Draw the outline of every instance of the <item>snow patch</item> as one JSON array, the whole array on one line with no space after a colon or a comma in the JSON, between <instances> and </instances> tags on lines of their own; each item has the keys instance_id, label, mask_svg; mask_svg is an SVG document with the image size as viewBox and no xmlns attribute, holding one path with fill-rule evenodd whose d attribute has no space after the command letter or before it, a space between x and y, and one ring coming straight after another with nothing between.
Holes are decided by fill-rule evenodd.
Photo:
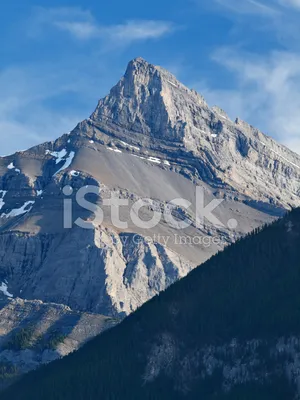
<instances>
[{"instance_id":1,"label":"snow patch","mask_svg":"<svg viewBox=\"0 0 300 400\"><path fill-rule=\"evenodd\" d=\"M122 153L122 151L118 149L109 147L107 147L107 149L113 151L117 153Z\"/></svg>"},{"instance_id":2,"label":"snow patch","mask_svg":"<svg viewBox=\"0 0 300 400\"><path fill-rule=\"evenodd\" d=\"M6 296L12 298L13 298L13 295L12 294L8 292L8 287L7 283L3 282L2 282L0 286L0 292L1 292Z\"/></svg>"},{"instance_id":3,"label":"snow patch","mask_svg":"<svg viewBox=\"0 0 300 400\"><path fill-rule=\"evenodd\" d=\"M229 118L224 115L221 114L217 112L218 115L223 119L230 121Z\"/></svg>"},{"instance_id":4,"label":"snow patch","mask_svg":"<svg viewBox=\"0 0 300 400\"><path fill-rule=\"evenodd\" d=\"M154 163L161 164L161 160L159 158L153 157L149 157L148 160L149 161Z\"/></svg>"},{"instance_id":5,"label":"snow patch","mask_svg":"<svg viewBox=\"0 0 300 400\"><path fill-rule=\"evenodd\" d=\"M8 191L0 190L0 210L2 209L5 204L4 199L5 196L7 192Z\"/></svg>"},{"instance_id":6,"label":"snow patch","mask_svg":"<svg viewBox=\"0 0 300 400\"><path fill-rule=\"evenodd\" d=\"M32 208L35 201L26 201L24 205L17 209L15 209L11 210L8 214L2 214L1 217L10 218L22 215L30 211L31 211ZM30 206L29 208L27 207Z\"/></svg>"},{"instance_id":7,"label":"snow patch","mask_svg":"<svg viewBox=\"0 0 300 400\"><path fill-rule=\"evenodd\" d=\"M214 110L214 113L217 114L222 118L226 120L231 122L229 118L225 115L220 112L219 112L216 110Z\"/></svg>"},{"instance_id":8,"label":"snow patch","mask_svg":"<svg viewBox=\"0 0 300 400\"><path fill-rule=\"evenodd\" d=\"M178 86L174 83L168 80L167 81L168 83L177 88Z\"/></svg>"},{"instance_id":9,"label":"snow patch","mask_svg":"<svg viewBox=\"0 0 300 400\"><path fill-rule=\"evenodd\" d=\"M140 159L149 161L153 163L160 164L162 163L162 160L158 159L160 158L154 157L148 157L148 158L141 156L133 154L132 155L132 156ZM169 161L165 160L163 162L164 164L169 166L171 165Z\"/></svg>"},{"instance_id":10,"label":"snow patch","mask_svg":"<svg viewBox=\"0 0 300 400\"><path fill-rule=\"evenodd\" d=\"M120 141L123 145L138 151L140 151L140 148L136 146L131 145L123 141Z\"/></svg>"},{"instance_id":11,"label":"snow patch","mask_svg":"<svg viewBox=\"0 0 300 400\"><path fill-rule=\"evenodd\" d=\"M67 150L65 149L60 150L62 151L56 152L51 152L50 150L46 150L46 155L48 155L48 154L56 158L56 164L58 164L64 159L67 154Z\"/></svg>"},{"instance_id":12,"label":"snow patch","mask_svg":"<svg viewBox=\"0 0 300 400\"><path fill-rule=\"evenodd\" d=\"M71 164L74 158L75 154L74 150L73 152L72 150L69 155L65 161L65 164L53 175L56 175L62 171L68 168Z\"/></svg>"},{"instance_id":13,"label":"snow patch","mask_svg":"<svg viewBox=\"0 0 300 400\"><path fill-rule=\"evenodd\" d=\"M7 169L14 169L15 167L13 162L11 162L7 167Z\"/></svg>"},{"instance_id":14,"label":"snow patch","mask_svg":"<svg viewBox=\"0 0 300 400\"><path fill-rule=\"evenodd\" d=\"M140 159L144 160L147 158L133 154L132 155L132 156Z\"/></svg>"},{"instance_id":15,"label":"snow patch","mask_svg":"<svg viewBox=\"0 0 300 400\"><path fill-rule=\"evenodd\" d=\"M7 169L11 170L13 169L16 171L14 172L20 173L21 172L20 169L16 168L14 164L14 162L11 162L7 167Z\"/></svg>"}]
</instances>

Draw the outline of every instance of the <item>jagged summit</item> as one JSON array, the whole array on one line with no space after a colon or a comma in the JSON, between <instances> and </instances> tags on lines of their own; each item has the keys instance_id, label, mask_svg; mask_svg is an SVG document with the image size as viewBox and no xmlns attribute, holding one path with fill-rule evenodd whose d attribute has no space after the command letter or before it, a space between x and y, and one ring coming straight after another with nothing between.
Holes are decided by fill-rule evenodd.
<instances>
[{"instance_id":1,"label":"jagged summit","mask_svg":"<svg viewBox=\"0 0 300 400\"><path fill-rule=\"evenodd\" d=\"M180 151L181 162L194 171L204 180L213 185L228 185L235 190L258 200L270 202L275 197L277 202L287 207L292 204L297 206L300 189L299 183L300 165L300 156L240 119L232 121L224 110L216 106L210 108L202 96L194 90L190 90L165 69L150 63L139 57L129 62L126 73L105 98L100 100L96 109L91 118L93 124L111 136L136 146L158 152L161 157L161 152L176 160ZM288 195L282 194L288 188Z\"/></svg>"},{"instance_id":2,"label":"jagged summit","mask_svg":"<svg viewBox=\"0 0 300 400\"><path fill-rule=\"evenodd\" d=\"M133 59L129 61L128 66L132 64L136 64L139 63L144 64L151 65L155 66L154 65L150 63L142 57L138 56L139 57L136 57Z\"/></svg>"},{"instance_id":3,"label":"jagged summit","mask_svg":"<svg viewBox=\"0 0 300 400\"><path fill-rule=\"evenodd\" d=\"M214 137L224 130L226 124L233 126L232 133L239 135L238 125L244 125L247 136L252 135L249 128L251 126L238 119L232 122L227 113L218 106L210 108L202 95L184 85L171 73L162 67L150 63L141 57L137 57L129 62L125 74L105 98L100 100L96 109L91 117L96 123L113 124L121 126L124 130L152 137L156 140L160 139L184 143L188 150L196 151L200 139L211 133ZM261 138L265 136L261 133Z\"/></svg>"},{"instance_id":4,"label":"jagged summit","mask_svg":"<svg viewBox=\"0 0 300 400\"><path fill-rule=\"evenodd\" d=\"M137 57L129 62L124 76L125 79L133 75L140 76L151 75L155 76L161 81L168 79L175 83L176 81L180 86L181 84L177 79L177 78L167 70L160 66L155 65L151 63L140 57Z\"/></svg>"},{"instance_id":5,"label":"jagged summit","mask_svg":"<svg viewBox=\"0 0 300 400\"><path fill-rule=\"evenodd\" d=\"M164 69L153 65L140 58L133 60L129 63L125 74L118 83L105 98L101 100L92 116L92 120L103 122L112 121L118 125L122 125L125 129L151 136L168 140L183 141L191 124L195 119L199 110L208 108L202 96L194 91L189 89L177 80L171 73Z\"/></svg>"},{"instance_id":6,"label":"jagged summit","mask_svg":"<svg viewBox=\"0 0 300 400\"><path fill-rule=\"evenodd\" d=\"M134 59L129 62L124 76L124 80L130 80L134 79L134 83L137 84L154 83L155 81L158 86L162 90L164 85L172 85L177 88L182 90L186 95L199 96L195 91L191 90L184 85L170 72L166 69L160 66L155 65L151 63L140 57ZM150 77L149 81L145 80L145 77Z\"/></svg>"}]
</instances>

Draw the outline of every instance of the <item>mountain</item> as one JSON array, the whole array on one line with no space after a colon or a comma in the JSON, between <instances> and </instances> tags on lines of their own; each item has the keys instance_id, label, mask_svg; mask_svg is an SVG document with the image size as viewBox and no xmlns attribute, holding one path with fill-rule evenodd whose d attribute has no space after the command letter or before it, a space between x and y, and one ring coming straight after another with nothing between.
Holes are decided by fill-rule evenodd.
<instances>
[{"instance_id":1,"label":"mountain","mask_svg":"<svg viewBox=\"0 0 300 400\"><path fill-rule=\"evenodd\" d=\"M299 177L299 156L239 119L231 121L225 112L217 107L210 109L203 98L196 92L187 88L166 70L149 64L142 59L136 59L130 63L124 76L105 99L101 100L91 118L91 122L111 137L129 139L135 144L155 151L155 155L163 160L167 158L169 162L180 163L186 175L198 176L205 182L211 184L215 187L231 188L258 201L264 201L283 205L296 204L299 200L299 187L296 181Z\"/></svg>"},{"instance_id":2,"label":"mountain","mask_svg":"<svg viewBox=\"0 0 300 400\"><path fill-rule=\"evenodd\" d=\"M126 73L106 97L99 102L93 114L77 125L73 131L57 139L0 159L0 295L9 301L13 298L66 306L75 312L98 314L119 319L123 318L215 254L251 231L282 216L286 210L300 205L300 156L281 145L241 120L232 121L219 107L209 108L202 96L184 86L167 71L138 58L129 63ZM84 209L82 189L97 188L97 193L89 194L85 197L103 210L103 219L94 218L95 208ZM111 196L128 203L120 208L120 225L114 224L115 209L106 205ZM155 225L146 229L145 225L153 216L154 211L164 214ZM199 202L201 211L211 204L213 209L210 218L199 218ZM89 221L89 230L78 226L78 218ZM178 223L189 222L186 227L179 230ZM198 200L199 189L205 198ZM135 209L142 201L143 207ZM143 221L138 225L137 216Z\"/></svg>"},{"instance_id":3,"label":"mountain","mask_svg":"<svg viewBox=\"0 0 300 400\"><path fill-rule=\"evenodd\" d=\"M283 218L228 247L165 291L151 300L117 326L94 339L74 354L29 374L3 394L8 398L17 398L21 400L34 400L42 397L46 400L91 399L183 399L296 399L300 397L299 385L300 371L299 367L300 345L300 299L299 295L300 277L300 252L298 244L300 237L300 209L295 209Z\"/></svg>"}]
</instances>

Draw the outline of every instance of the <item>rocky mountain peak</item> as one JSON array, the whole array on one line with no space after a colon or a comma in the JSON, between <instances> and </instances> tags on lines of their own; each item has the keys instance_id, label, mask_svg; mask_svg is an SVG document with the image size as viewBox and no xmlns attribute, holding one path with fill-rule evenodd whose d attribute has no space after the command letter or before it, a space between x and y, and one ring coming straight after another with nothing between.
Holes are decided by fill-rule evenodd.
<instances>
[{"instance_id":1,"label":"rocky mountain peak","mask_svg":"<svg viewBox=\"0 0 300 400\"><path fill-rule=\"evenodd\" d=\"M93 121L105 123L110 122L120 125L126 129L149 136L174 141L183 141L186 133L185 130L186 125L190 125L193 118L202 107L207 108L207 105L202 97L195 91L189 89L181 83L169 72L163 68L149 63L141 58L136 58L129 63L125 74L117 84L104 99L100 100L96 109L92 116Z\"/></svg>"},{"instance_id":2,"label":"rocky mountain peak","mask_svg":"<svg viewBox=\"0 0 300 400\"><path fill-rule=\"evenodd\" d=\"M161 90L162 90L164 85L168 83L183 87L183 85L178 81L176 77L167 70L159 66L157 66L148 62L142 58L138 57L129 62L125 74L123 78L124 84L132 84L135 86L149 86L147 87L155 86ZM187 87L185 91L189 91Z\"/></svg>"},{"instance_id":3,"label":"rocky mountain peak","mask_svg":"<svg viewBox=\"0 0 300 400\"><path fill-rule=\"evenodd\" d=\"M125 74L105 98L99 101L98 105L89 122L111 138L128 143L142 149L157 158L166 157L172 162L176 162L179 152L181 156L181 164L194 173L195 167L200 178L213 185L228 185L235 190L260 201L274 202L274 198L286 207L299 202L299 185L300 157L274 140L240 119L231 120L224 110L217 106L209 107L201 95L183 85L169 72L163 68L149 63L141 58L136 58L129 63ZM288 195L281 195L288 188ZM193 156L196 161L192 161Z\"/></svg>"},{"instance_id":4,"label":"rocky mountain peak","mask_svg":"<svg viewBox=\"0 0 300 400\"><path fill-rule=\"evenodd\" d=\"M156 67L148 62L141 58L137 58L129 62L126 71L124 75L121 79L117 87L126 97L131 96L137 96L140 91L150 90L152 88L160 91L162 88L162 79L161 75Z\"/></svg>"}]
</instances>

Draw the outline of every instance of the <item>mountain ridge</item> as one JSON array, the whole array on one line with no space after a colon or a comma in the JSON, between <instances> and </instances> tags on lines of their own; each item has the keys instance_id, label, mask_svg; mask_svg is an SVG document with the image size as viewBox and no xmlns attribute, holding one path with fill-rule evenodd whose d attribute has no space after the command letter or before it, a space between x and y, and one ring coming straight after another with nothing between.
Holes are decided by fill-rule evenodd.
<instances>
[{"instance_id":1,"label":"mountain ridge","mask_svg":"<svg viewBox=\"0 0 300 400\"><path fill-rule=\"evenodd\" d=\"M128 134L122 139L131 138L136 146L144 144L151 150L157 150L161 147L165 152L172 153L172 147L175 153L182 152L186 159L189 152L197 158L203 160L201 166L204 171L198 168L198 172L203 180L214 182L221 182L241 192L244 186L249 185L249 196L257 196L255 185L259 187L262 183L250 179L252 174L258 175L259 179L265 179L260 172L260 168L270 168L271 172L268 178L272 183L269 199L276 190L278 184L283 188L280 178L277 183L272 175L292 175L299 176L300 168L300 156L278 143L255 128L238 118L234 121L230 120L224 111L217 107L210 109L202 96L184 86L171 74L160 67L154 66L139 58L129 63L126 74L105 98L101 100L91 118L91 123L102 128L103 120L110 133L117 138L121 136L118 126L139 134L138 138L140 142L136 141L137 136ZM259 168L253 168L253 164L259 161L258 154L264 155ZM252 161L246 166L251 170L251 174L241 164L247 162L247 158ZM298 197L299 193L291 188L290 192ZM171 143L164 147L164 139ZM285 201L285 208L289 203L296 205L292 202ZM244 174L239 174L238 169L242 169ZM275 169L285 164L283 168ZM264 197L262 201L269 201ZM289 185L285 180L284 185Z\"/></svg>"}]
</instances>

